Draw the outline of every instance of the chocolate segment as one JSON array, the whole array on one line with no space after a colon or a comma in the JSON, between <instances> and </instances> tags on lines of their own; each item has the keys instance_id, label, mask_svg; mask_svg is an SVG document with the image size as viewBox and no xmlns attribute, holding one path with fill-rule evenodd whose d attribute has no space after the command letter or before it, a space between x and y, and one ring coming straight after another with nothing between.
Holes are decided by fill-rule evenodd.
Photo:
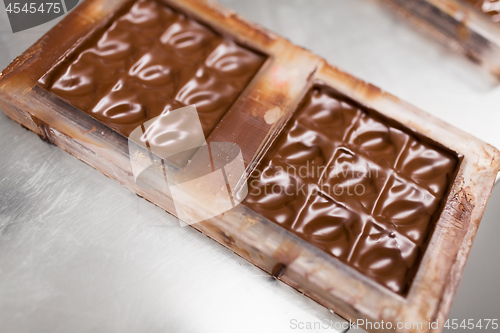
<instances>
[{"instance_id":1,"label":"chocolate segment","mask_svg":"<svg viewBox=\"0 0 500 333\"><path fill-rule=\"evenodd\" d=\"M155 0L139 0L123 15L116 17L103 32L94 34L78 49L47 73L41 80L45 87L95 118L127 136L137 127L164 112L192 104L196 105L205 135L210 133L264 62L265 57L240 45L181 13L175 11Z\"/></svg>"},{"instance_id":2,"label":"chocolate segment","mask_svg":"<svg viewBox=\"0 0 500 333\"><path fill-rule=\"evenodd\" d=\"M249 193L244 202L247 206L310 243L344 262L393 291L405 295L409 289L449 188L453 181L459 162L457 155L389 120L374 111L358 106L321 84L310 91L299 109L289 121L249 180Z\"/></svg>"},{"instance_id":3,"label":"chocolate segment","mask_svg":"<svg viewBox=\"0 0 500 333\"><path fill-rule=\"evenodd\" d=\"M498 0L464 0L466 1L474 6L480 10L484 13L490 16L491 20L495 22L500 22L500 1Z\"/></svg>"}]
</instances>

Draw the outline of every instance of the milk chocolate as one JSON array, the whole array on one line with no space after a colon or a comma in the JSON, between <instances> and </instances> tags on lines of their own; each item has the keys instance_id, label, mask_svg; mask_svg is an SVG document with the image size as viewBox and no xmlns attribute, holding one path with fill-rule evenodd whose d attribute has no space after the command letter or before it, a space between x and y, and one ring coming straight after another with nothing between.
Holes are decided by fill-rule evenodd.
<instances>
[{"instance_id":1,"label":"milk chocolate","mask_svg":"<svg viewBox=\"0 0 500 333\"><path fill-rule=\"evenodd\" d=\"M407 293L457 169L459 162L457 155L373 111L358 105L334 92L326 86L318 85L309 92L302 105L281 132L249 180L249 193L245 201L247 206L317 247L344 262L393 291L403 295Z\"/></svg>"},{"instance_id":2,"label":"milk chocolate","mask_svg":"<svg viewBox=\"0 0 500 333\"><path fill-rule=\"evenodd\" d=\"M155 0L139 0L123 13L112 20L104 30L90 35L84 43L48 72L40 81L46 88L112 128L127 136L137 127L164 112L192 104L196 105L205 135L209 134L264 62L265 56L238 44L229 37L223 36L195 20Z\"/></svg>"},{"instance_id":3,"label":"milk chocolate","mask_svg":"<svg viewBox=\"0 0 500 333\"><path fill-rule=\"evenodd\" d=\"M266 155L256 173L252 174L246 205L315 246L332 255L397 293L404 295L408 290L458 165L458 156L424 139L400 125L392 123L375 112L359 106L321 85L311 90L300 109L294 115ZM262 65L266 57L218 33L194 19L155 0L140 0L111 20L108 25L92 34L42 77L40 83L46 88L88 114L126 136L147 121L171 110L192 104L196 105L205 136L209 134Z\"/></svg>"},{"instance_id":4,"label":"milk chocolate","mask_svg":"<svg viewBox=\"0 0 500 333\"><path fill-rule=\"evenodd\" d=\"M495 22L500 22L500 1L496 0L464 0L466 1L480 10L484 13L490 16L491 20Z\"/></svg>"}]
</instances>

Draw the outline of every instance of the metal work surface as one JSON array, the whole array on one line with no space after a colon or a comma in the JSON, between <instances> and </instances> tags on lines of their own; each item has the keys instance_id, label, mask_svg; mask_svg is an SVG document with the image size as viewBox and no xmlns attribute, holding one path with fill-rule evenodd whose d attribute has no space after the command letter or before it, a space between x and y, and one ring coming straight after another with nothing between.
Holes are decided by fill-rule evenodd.
<instances>
[{"instance_id":1,"label":"metal work surface","mask_svg":"<svg viewBox=\"0 0 500 333\"><path fill-rule=\"evenodd\" d=\"M191 228L181 228L174 218L58 148L47 144L0 113L0 150L3 156L0 165L0 332L244 332L297 331L294 325L338 319L327 310L266 274ZM500 83L471 63L417 32L374 2L357 0L265 1L223 0L221 4L313 51L339 67L405 100L498 147L500 139L496 129L500 120ZM500 249L495 237L500 231L498 220L500 191L497 187L487 209L461 285L449 318L468 319L494 318L500 305L498 294L499 265L495 255ZM16 34L11 33L5 11L0 9L0 67L3 68L53 26L56 21Z\"/></svg>"}]
</instances>

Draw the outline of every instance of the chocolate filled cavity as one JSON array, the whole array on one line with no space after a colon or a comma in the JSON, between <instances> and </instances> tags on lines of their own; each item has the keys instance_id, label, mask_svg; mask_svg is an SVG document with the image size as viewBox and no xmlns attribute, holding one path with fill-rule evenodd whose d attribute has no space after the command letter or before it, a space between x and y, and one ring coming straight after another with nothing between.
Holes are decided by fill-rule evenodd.
<instances>
[{"instance_id":1,"label":"chocolate filled cavity","mask_svg":"<svg viewBox=\"0 0 500 333\"><path fill-rule=\"evenodd\" d=\"M457 155L373 111L357 105L322 85L317 85L308 93L300 107L279 135L249 180L249 193L244 202L247 206L322 250L332 255L393 291L405 296L411 284L458 167L459 159Z\"/></svg>"},{"instance_id":2,"label":"chocolate filled cavity","mask_svg":"<svg viewBox=\"0 0 500 333\"><path fill-rule=\"evenodd\" d=\"M128 11L112 20L109 26L99 33L94 33L78 48L49 71L40 81L46 88L97 119L126 136L143 123L166 112L188 105L196 105L205 136L210 133L259 69L265 60L264 56L238 44L229 37L223 36L197 21L154 0L141 0L134 3Z\"/></svg>"}]
</instances>

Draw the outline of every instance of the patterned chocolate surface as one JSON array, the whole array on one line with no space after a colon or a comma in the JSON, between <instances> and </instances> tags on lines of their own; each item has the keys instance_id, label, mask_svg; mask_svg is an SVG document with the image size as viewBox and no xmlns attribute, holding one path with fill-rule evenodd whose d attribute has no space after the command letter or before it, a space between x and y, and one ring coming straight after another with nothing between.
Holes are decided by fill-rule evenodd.
<instances>
[{"instance_id":1,"label":"patterned chocolate surface","mask_svg":"<svg viewBox=\"0 0 500 333\"><path fill-rule=\"evenodd\" d=\"M500 22L500 0L464 0L466 1L479 9L484 13L490 16L493 22Z\"/></svg>"},{"instance_id":2,"label":"patterned chocolate surface","mask_svg":"<svg viewBox=\"0 0 500 333\"><path fill-rule=\"evenodd\" d=\"M196 105L205 135L209 134L264 62L265 57L237 44L229 38L224 37L194 20L154 0L139 0L124 14L116 18L105 31L91 36L78 50L48 72L41 81L48 89L97 119L127 136L138 126L164 112L192 104Z\"/></svg>"},{"instance_id":3,"label":"patterned chocolate surface","mask_svg":"<svg viewBox=\"0 0 500 333\"><path fill-rule=\"evenodd\" d=\"M335 95L326 87L316 87L310 91L301 107L280 134L249 181L249 193L244 203L257 212L319 248L334 256L398 294L406 294L415 274L445 197L458 167L458 157L396 124L392 126L386 119L372 111L365 110Z\"/></svg>"}]
</instances>

